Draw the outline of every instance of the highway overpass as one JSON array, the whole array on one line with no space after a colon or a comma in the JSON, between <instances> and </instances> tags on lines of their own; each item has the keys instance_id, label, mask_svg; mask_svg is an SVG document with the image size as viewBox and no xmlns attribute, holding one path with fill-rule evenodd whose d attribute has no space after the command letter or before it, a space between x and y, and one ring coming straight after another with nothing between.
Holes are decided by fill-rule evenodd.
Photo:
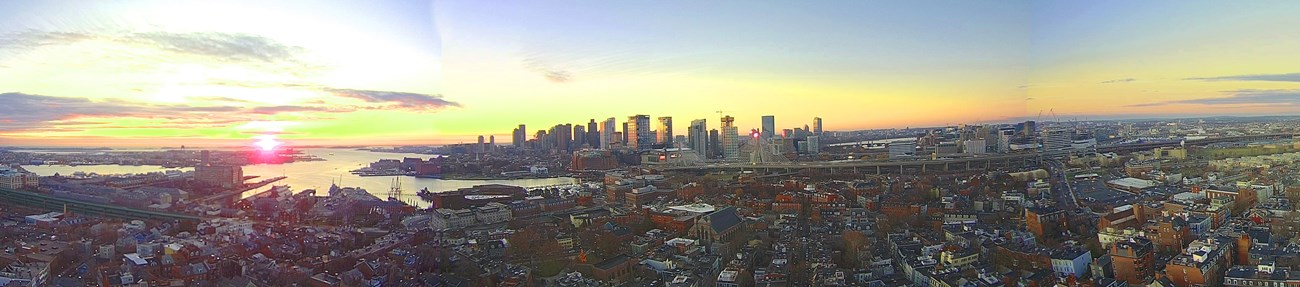
<instances>
[{"instance_id":1,"label":"highway overpass","mask_svg":"<svg viewBox=\"0 0 1300 287\"><path fill-rule=\"evenodd\" d=\"M58 211L64 210L65 206L70 211L75 213L121 219L192 221L196 222L203 221L202 217L174 213L137 209L121 206L82 201L52 196L52 195L0 188L0 201L9 204L19 205Z\"/></svg>"}]
</instances>

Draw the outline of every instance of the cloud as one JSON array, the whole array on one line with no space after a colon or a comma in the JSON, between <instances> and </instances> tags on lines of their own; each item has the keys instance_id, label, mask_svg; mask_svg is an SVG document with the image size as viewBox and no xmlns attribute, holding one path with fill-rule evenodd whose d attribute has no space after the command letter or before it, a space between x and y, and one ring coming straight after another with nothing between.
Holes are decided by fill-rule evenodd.
<instances>
[{"instance_id":1,"label":"cloud","mask_svg":"<svg viewBox=\"0 0 1300 287\"><path fill-rule=\"evenodd\" d=\"M1118 79L1103 81L1099 83L1103 84L1122 83L1127 83L1132 82L1137 80L1134 78L1124 78L1122 79Z\"/></svg>"},{"instance_id":2,"label":"cloud","mask_svg":"<svg viewBox=\"0 0 1300 287\"><path fill-rule=\"evenodd\" d=\"M195 33L153 32L123 33L97 33L29 30L0 36L0 49L32 49L44 46L63 45L92 40L98 40L143 46L176 53L208 57L223 61L290 62L296 62L295 57L305 49L300 47L284 44L272 39L256 35L245 34L204 32Z\"/></svg>"},{"instance_id":3,"label":"cloud","mask_svg":"<svg viewBox=\"0 0 1300 287\"><path fill-rule=\"evenodd\" d=\"M271 106L255 107L250 109L250 112L257 114L268 114L291 113L311 112L312 113L342 113L355 111L358 109L352 106L340 107L318 106L307 106L285 105L279 106Z\"/></svg>"},{"instance_id":4,"label":"cloud","mask_svg":"<svg viewBox=\"0 0 1300 287\"><path fill-rule=\"evenodd\" d=\"M1300 73L1289 73L1285 74L1260 74L1240 75L1213 77L1202 77L1184 78L1184 80L1215 81L1269 81L1292 82L1300 82Z\"/></svg>"},{"instance_id":5,"label":"cloud","mask_svg":"<svg viewBox=\"0 0 1300 287\"><path fill-rule=\"evenodd\" d=\"M572 81L573 79L572 73L568 70L555 67L555 65L550 64L541 57L535 55L533 56L529 56L523 59L522 64L525 68L540 75L544 78L554 83L563 83Z\"/></svg>"},{"instance_id":6,"label":"cloud","mask_svg":"<svg viewBox=\"0 0 1300 287\"><path fill-rule=\"evenodd\" d=\"M453 102L446 100L440 95L432 95L413 93L386 91L365 90L326 88L324 90L341 97L358 99L368 103L378 103L388 105L388 108L395 108L426 111L441 109L447 107L460 107L459 103Z\"/></svg>"},{"instance_id":7,"label":"cloud","mask_svg":"<svg viewBox=\"0 0 1300 287\"><path fill-rule=\"evenodd\" d=\"M303 50L301 47L285 45L269 38L245 34L217 33L184 33L150 32L148 33L136 33L127 35L125 39L139 41L163 49L186 54L200 55L233 60L254 60L268 62L292 59Z\"/></svg>"},{"instance_id":8,"label":"cloud","mask_svg":"<svg viewBox=\"0 0 1300 287\"><path fill-rule=\"evenodd\" d=\"M573 78L568 72L560 70L551 70L543 72L543 76L548 80L552 82L559 83L569 82Z\"/></svg>"},{"instance_id":9,"label":"cloud","mask_svg":"<svg viewBox=\"0 0 1300 287\"><path fill-rule=\"evenodd\" d=\"M1285 89L1275 90L1260 90L1247 89L1243 90L1223 91L1232 95L1225 97L1205 98L1158 102L1129 105L1126 107L1148 107L1183 104L1219 106L1258 105L1281 106L1293 106L1300 105L1300 90L1289 90Z\"/></svg>"},{"instance_id":10,"label":"cloud","mask_svg":"<svg viewBox=\"0 0 1300 287\"><path fill-rule=\"evenodd\" d=\"M134 118L151 119L150 124L137 126L143 128L158 125L197 127L217 127L254 120L258 117L273 114L302 112L321 113L344 113L359 110L354 106L277 106L245 107L218 105L205 106L165 105L123 101L119 100L94 101L84 98L44 96L17 92L0 93L5 104L0 105L0 131L23 131L27 132L51 128L96 125L107 124L103 122L79 120L83 118ZM122 126L108 126L105 128L117 128Z\"/></svg>"}]
</instances>

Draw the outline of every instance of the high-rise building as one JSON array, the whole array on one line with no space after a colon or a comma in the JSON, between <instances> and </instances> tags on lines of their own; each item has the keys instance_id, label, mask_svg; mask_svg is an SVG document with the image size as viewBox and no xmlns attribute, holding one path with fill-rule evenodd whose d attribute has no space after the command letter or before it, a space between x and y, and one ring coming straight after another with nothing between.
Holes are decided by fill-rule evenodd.
<instances>
[{"instance_id":1,"label":"high-rise building","mask_svg":"<svg viewBox=\"0 0 1300 287\"><path fill-rule=\"evenodd\" d=\"M477 144L475 150L480 153L484 152L486 149L486 140L485 136L481 135L479 135L477 139Z\"/></svg>"},{"instance_id":2,"label":"high-rise building","mask_svg":"<svg viewBox=\"0 0 1300 287\"><path fill-rule=\"evenodd\" d=\"M571 124L560 124L553 127L549 133L552 137L554 143L553 147L558 150L567 152L572 150L572 133L573 129Z\"/></svg>"},{"instance_id":3,"label":"high-rise building","mask_svg":"<svg viewBox=\"0 0 1300 287\"><path fill-rule=\"evenodd\" d=\"M573 149L576 150L580 148L586 144L586 133L585 126L579 124L573 126L572 135L573 137L572 142Z\"/></svg>"},{"instance_id":4,"label":"high-rise building","mask_svg":"<svg viewBox=\"0 0 1300 287\"><path fill-rule=\"evenodd\" d=\"M517 128L513 130L512 145L516 147L521 147L527 140L527 132L526 128L524 124L520 124Z\"/></svg>"},{"instance_id":5,"label":"high-rise building","mask_svg":"<svg viewBox=\"0 0 1300 287\"><path fill-rule=\"evenodd\" d=\"M721 149L719 131L718 129L712 129L709 131L708 144L708 158L720 158L722 153Z\"/></svg>"},{"instance_id":6,"label":"high-rise building","mask_svg":"<svg viewBox=\"0 0 1300 287\"><path fill-rule=\"evenodd\" d=\"M762 116L761 127L761 139L767 139L775 137L775 124L773 115L766 115Z\"/></svg>"},{"instance_id":7,"label":"high-rise building","mask_svg":"<svg viewBox=\"0 0 1300 287\"><path fill-rule=\"evenodd\" d=\"M811 135L806 138L806 144L808 153L813 154L820 154L820 136L816 135Z\"/></svg>"},{"instance_id":8,"label":"high-rise building","mask_svg":"<svg viewBox=\"0 0 1300 287\"><path fill-rule=\"evenodd\" d=\"M672 117L659 117L656 132L656 140L658 144L664 145L668 147L671 147L674 139L674 135L672 129L673 128L672 121Z\"/></svg>"},{"instance_id":9,"label":"high-rise building","mask_svg":"<svg viewBox=\"0 0 1300 287\"><path fill-rule=\"evenodd\" d=\"M1069 131L1064 129L1051 129L1043 132L1042 139L1041 153L1044 157L1055 158L1068 156L1072 148L1072 138L1073 134Z\"/></svg>"},{"instance_id":10,"label":"high-rise building","mask_svg":"<svg viewBox=\"0 0 1300 287\"><path fill-rule=\"evenodd\" d=\"M723 158L727 160L739 160L741 159L738 146L739 142L739 136L738 129L734 124L734 118L730 116L725 116L721 118L722 128L720 136L720 143L723 154Z\"/></svg>"},{"instance_id":11,"label":"high-rise building","mask_svg":"<svg viewBox=\"0 0 1300 287\"><path fill-rule=\"evenodd\" d=\"M625 146L632 146L630 145L629 136L629 123L626 121L622 123L622 132L621 141L624 145Z\"/></svg>"},{"instance_id":12,"label":"high-rise building","mask_svg":"<svg viewBox=\"0 0 1300 287\"><path fill-rule=\"evenodd\" d=\"M220 186L224 188L231 188L243 185L243 178L242 167L237 165L230 166L226 165L200 165L195 167L195 179L201 182L216 186Z\"/></svg>"},{"instance_id":13,"label":"high-rise building","mask_svg":"<svg viewBox=\"0 0 1300 287\"><path fill-rule=\"evenodd\" d=\"M627 145L636 150L646 150L652 148L656 142L655 135L651 133L649 115L636 115L629 117L627 125L627 136L628 138Z\"/></svg>"},{"instance_id":14,"label":"high-rise building","mask_svg":"<svg viewBox=\"0 0 1300 287\"><path fill-rule=\"evenodd\" d=\"M708 136L706 124L706 119L697 119L692 121L688 128L687 141L687 145L703 158L708 158Z\"/></svg>"},{"instance_id":15,"label":"high-rise building","mask_svg":"<svg viewBox=\"0 0 1300 287\"><path fill-rule=\"evenodd\" d=\"M822 120L820 117L814 117L812 127L812 131L813 135L821 135L823 131Z\"/></svg>"},{"instance_id":16,"label":"high-rise building","mask_svg":"<svg viewBox=\"0 0 1300 287\"><path fill-rule=\"evenodd\" d=\"M586 143L592 148L602 148L600 135L599 128L597 123L594 119L590 119L587 125L586 130L587 134L586 137Z\"/></svg>"},{"instance_id":17,"label":"high-rise building","mask_svg":"<svg viewBox=\"0 0 1300 287\"><path fill-rule=\"evenodd\" d=\"M621 136L616 137L617 132L616 127L617 123L615 118L611 117L601 123L600 134L601 135L600 144L601 149L609 149L617 143L622 143Z\"/></svg>"}]
</instances>

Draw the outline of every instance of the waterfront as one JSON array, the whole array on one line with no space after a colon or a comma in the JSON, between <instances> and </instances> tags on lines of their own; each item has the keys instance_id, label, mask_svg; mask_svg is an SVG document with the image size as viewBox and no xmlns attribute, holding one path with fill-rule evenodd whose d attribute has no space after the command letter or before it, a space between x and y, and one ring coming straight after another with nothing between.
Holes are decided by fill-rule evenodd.
<instances>
[{"instance_id":1,"label":"waterfront","mask_svg":"<svg viewBox=\"0 0 1300 287\"><path fill-rule=\"evenodd\" d=\"M281 164L261 164L244 166L243 171L246 176L256 175L265 178L280 176L288 177L274 185L290 185L296 193L306 189L315 189L322 193L326 191L332 182L341 182L340 186L349 187L360 187L381 198L386 198L394 178L400 178L403 192L400 200L422 207L427 207L428 203L421 201L416 194L421 188L427 188L431 191L439 192L485 184L502 184L528 187L576 183L575 179L567 177L532 179L486 180L459 180L418 178L410 176L361 177L347 172L381 159L400 159L404 157L413 157L428 158L433 155L361 151L352 149L305 149L301 152L325 159L325 161L310 161ZM87 166L43 165L22 167L41 176L48 176L56 173L68 175L78 171L105 174L138 173L169 170L158 166L87 165ZM262 188L244 193L245 197L266 189ZM181 168L183 172L193 168Z\"/></svg>"}]
</instances>

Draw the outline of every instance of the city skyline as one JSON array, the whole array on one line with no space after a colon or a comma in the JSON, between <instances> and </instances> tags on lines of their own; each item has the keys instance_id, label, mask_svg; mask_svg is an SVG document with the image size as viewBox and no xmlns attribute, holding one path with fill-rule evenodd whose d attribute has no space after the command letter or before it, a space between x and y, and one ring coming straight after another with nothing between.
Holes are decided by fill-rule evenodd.
<instances>
[{"instance_id":1,"label":"city skyline","mask_svg":"<svg viewBox=\"0 0 1300 287\"><path fill-rule=\"evenodd\" d=\"M1290 14L1300 3L1276 1L1241 3L1197 2L1029 2L969 3L938 1L910 2L830 2L805 5L774 3L513 3L420 1L379 3L369 6L308 2L145 2L123 3L0 3L0 101L0 145L29 146L111 146L244 145L270 133L291 144L444 144L476 141L479 135L511 137L505 132L523 122L533 127L525 135L554 125L642 114L674 117L683 122L732 115L741 131L759 127L761 115L775 115L777 131L825 118L827 131L1013 122L1043 115L1069 119L1108 119L1240 115L1281 115L1300 111L1300 71L1295 69L1298 31L1276 28L1300 25Z\"/></svg>"}]
</instances>

